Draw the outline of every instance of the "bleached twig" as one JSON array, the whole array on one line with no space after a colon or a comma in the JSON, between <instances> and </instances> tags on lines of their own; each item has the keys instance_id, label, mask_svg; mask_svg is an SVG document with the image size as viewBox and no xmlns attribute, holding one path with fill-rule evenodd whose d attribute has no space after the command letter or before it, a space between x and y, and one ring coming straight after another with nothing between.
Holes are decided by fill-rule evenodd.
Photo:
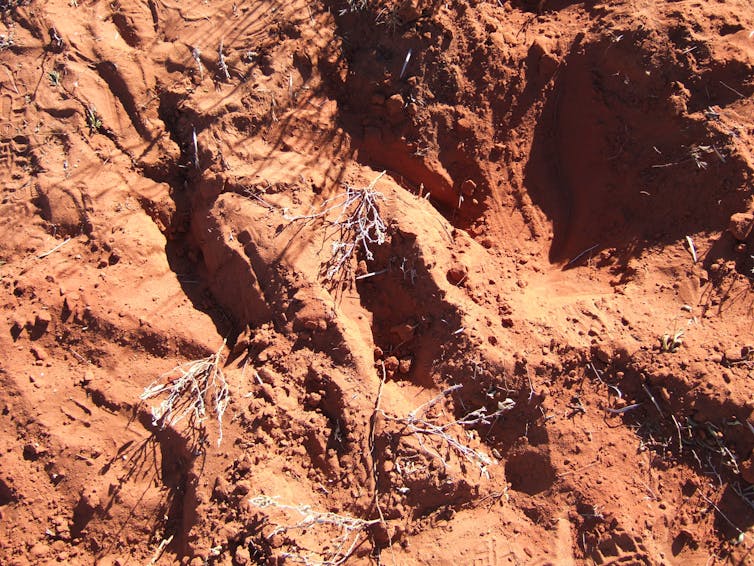
<instances>
[{"instance_id":1,"label":"bleached twig","mask_svg":"<svg viewBox=\"0 0 754 566\"><path fill-rule=\"evenodd\" d=\"M200 80L203 80L203 66L201 60L201 50L197 47L193 47L192 52L192 56L196 63L200 74Z\"/></svg>"},{"instance_id":2,"label":"bleached twig","mask_svg":"<svg viewBox=\"0 0 754 566\"><path fill-rule=\"evenodd\" d=\"M299 505L295 506L278 503L275 499L264 495L260 495L249 500L250 505L261 509L274 508L297 513L302 517L299 522L289 526L280 525L267 537L268 539L278 534L295 530L307 530L324 526L332 526L341 528L341 534L334 539L326 541L333 543L334 549L327 552L324 543L321 551L311 551L306 555L300 553L284 552L281 556L293 561L313 566L338 566L345 563L354 551L360 541L362 532L370 526L381 522L381 519L365 520L329 512L316 511L307 505Z\"/></svg>"},{"instance_id":3,"label":"bleached twig","mask_svg":"<svg viewBox=\"0 0 754 566\"><path fill-rule=\"evenodd\" d=\"M326 219L331 212L339 211L336 219L327 223L338 233L336 240L331 243L331 257L326 263L325 279L332 281L347 268L350 261L360 247L363 251L366 259L371 261L374 257L370 246L383 244L387 237L387 227L379 212L377 203L385 197L375 189L376 184L385 173L383 170L365 189L345 185L345 192L326 200L317 212L307 215L287 217L288 222L307 221L318 219Z\"/></svg>"},{"instance_id":4,"label":"bleached twig","mask_svg":"<svg viewBox=\"0 0 754 566\"><path fill-rule=\"evenodd\" d=\"M57 245L51 249L38 255L37 257L38 259L42 259L50 255L71 241L71 240L70 236L62 242Z\"/></svg>"},{"instance_id":5,"label":"bleached twig","mask_svg":"<svg viewBox=\"0 0 754 566\"><path fill-rule=\"evenodd\" d=\"M494 459L482 451L473 449L458 440L447 431L454 426L467 427L492 424L498 418L515 407L515 403L511 398L498 403L498 409L488 414L485 406L470 412L458 419L444 424L436 424L430 421L427 415L428 410L452 392L462 388L461 383L446 389L426 403L411 411L407 417L392 417L385 414L385 419L406 425L409 431L417 436L418 441L423 446L421 439L418 435L431 436L438 438L458 454L479 468L482 474L487 476L487 466L497 463Z\"/></svg>"},{"instance_id":6,"label":"bleached twig","mask_svg":"<svg viewBox=\"0 0 754 566\"><path fill-rule=\"evenodd\" d=\"M221 74L222 74L226 81L230 81L231 77L226 62L223 51L223 40L221 39L219 44L218 51L218 68Z\"/></svg>"},{"instance_id":7,"label":"bleached twig","mask_svg":"<svg viewBox=\"0 0 754 566\"><path fill-rule=\"evenodd\" d=\"M221 354L226 341L216 353L206 358L180 365L163 375L146 387L140 397L144 401L165 394L169 395L156 407L152 407L153 424L163 429L167 426L174 426L186 418L192 430L202 427L208 411L214 412L219 426L218 446L222 440L222 419L230 399L228 387L220 365Z\"/></svg>"}]
</instances>

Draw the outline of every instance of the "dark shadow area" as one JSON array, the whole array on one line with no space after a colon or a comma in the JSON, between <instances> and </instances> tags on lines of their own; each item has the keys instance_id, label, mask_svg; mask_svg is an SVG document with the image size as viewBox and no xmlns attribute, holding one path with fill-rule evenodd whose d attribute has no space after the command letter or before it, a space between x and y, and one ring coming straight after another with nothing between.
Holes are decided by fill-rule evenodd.
<instances>
[{"instance_id":1,"label":"dark shadow area","mask_svg":"<svg viewBox=\"0 0 754 566\"><path fill-rule=\"evenodd\" d=\"M489 57L489 45L481 45L468 55L471 60L461 68L449 59L448 53L455 37L432 16L433 8L429 6L413 18L404 18L395 25L386 24L384 13L376 9L342 13L336 16L337 34L342 43L342 56L334 61L324 61L319 70L328 83L330 96L338 102L340 126L351 136L357 161L377 170L385 170L407 190L415 194L430 195L430 200L440 213L460 227L468 228L484 210L483 200L491 193L478 154L481 142L473 125L474 113L466 108L458 112L470 114L466 121L449 118L448 106L472 106L478 103L462 84L464 75L481 84L486 75L483 71L495 57ZM459 12L459 17L472 17L468 6L460 4L450 8ZM327 2L335 10L338 2Z\"/></svg>"},{"instance_id":2,"label":"dark shadow area","mask_svg":"<svg viewBox=\"0 0 754 566\"><path fill-rule=\"evenodd\" d=\"M754 523L754 491L749 484L742 481L739 468L754 446L751 433L745 424L750 411L747 407L737 405L728 400L701 394L685 379L672 376L663 378L663 388L670 393L669 399L664 398L659 387L650 384L659 381L656 376L645 376L640 365L616 365L602 372L603 364L593 360L593 366L605 383L611 383L622 392L626 402L640 404L636 409L625 413L606 416L608 426L628 426L641 440L641 444L651 456L651 466L660 470L667 470L681 465L695 471L702 480L698 483L690 481L680 487L686 498L697 498L701 506L707 505L716 513L715 528L729 540L748 530ZM682 538L674 540L673 547L681 551L692 542ZM615 377L619 369L622 377Z\"/></svg>"},{"instance_id":3,"label":"dark shadow area","mask_svg":"<svg viewBox=\"0 0 754 566\"><path fill-rule=\"evenodd\" d=\"M379 349L375 356L375 362L384 363L387 377L391 379L407 379L418 385L429 388L436 387L433 369L457 352L466 338L462 331L461 313L452 305L444 300L444 292L435 286L426 266L427 260L420 255L420 249L415 242L416 235L396 231L392 236L390 243L376 248L374 261L369 263L367 267L380 274L357 280L357 289L363 307L372 314L372 330L374 342Z\"/></svg>"},{"instance_id":4,"label":"dark shadow area","mask_svg":"<svg viewBox=\"0 0 754 566\"><path fill-rule=\"evenodd\" d=\"M18 501L18 497L14 489L4 480L0 477L0 507L7 505L11 503Z\"/></svg>"},{"instance_id":5,"label":"dark shadow area","mask_svg":"<svg viewBox=\"0 0 754 566\"><path fill-rule=\"evenodd\" d=\"M109 540L100 554L105 555L120 542L119 538L133 519L141 514L140 504L150 490L164 488L151 530L152 536L173 537L169 547L180 556L188 552L188 536L196 520L196 479L201 472L204 453L202 447L207 441L205 431L197 427L188 427L183 435L170 428L158 429L153 426L151 414L141 409L136 416L142 425L153 432L141 441L127 441L110 460L100 469L99 474L104 475L115 466L120 470L118 483L110 486L106 497L95 506L83 495L74 509L71 531L75 528L80 536L91 520L97 517L108 518L113 509L121 500L120 492L129 484L141 484L145 486L140 496L114 531L110 533Z\"/></svg>"},{"instance_id":6,"label":"dark shadow area","mask_svg":"<svg viewBox=\"0 0 754 566\"><path fill-rule=\"evenodd\" d=\"M679 95L669 78L685 79L685 69L657 62L662 67L654 68L656 54L642 53L642 36L627 34L618 44L609 38L594 43L574 44L557 75L554 91L547 99L536 130L530 156L525 169L525 190L552 222L554 234L549 256L552 263L569 262L585 251L616 247L620 254L636 255L649 245L675 243L689 234L724 229L731 213L743 209L750 192L745 189L747 166L736 154L732 139L699 115L690 116L678 112Z\"/></svg>"},{"instance_id":7,"label":"dark shadow area","mask_svg":"<svg viewBox=\"0 0 754 566\"><path fill-rule=\"evenodd\" d=\"M584 9L594 6L596 0L510 0L511 6L520 10L537 14L541 14L548 11L559 11L574 5L583 5Z\"/></svg>"}]
</instances>

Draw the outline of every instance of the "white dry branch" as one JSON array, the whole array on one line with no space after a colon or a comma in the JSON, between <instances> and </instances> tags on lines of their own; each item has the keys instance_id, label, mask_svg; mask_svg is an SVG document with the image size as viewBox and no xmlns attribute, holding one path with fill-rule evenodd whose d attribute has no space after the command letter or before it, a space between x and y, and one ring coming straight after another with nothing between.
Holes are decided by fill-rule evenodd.
<instances>
[{"instance_id":1,"label":"white dry branch","mask_svg":"<svg viewBox=\"0 0 754 566\"><path fill-rule=\"evenodd\" d=\"M230 81L231 77L229 71L223 51L223 40L221 39L219 44L218 51L218 69L225 81Z\"/></svg>"},{"instance_id":2,"label":"white dry branch","mask_svg":"<svg viewBox=\"0 0 754 566\"><path fill-rule=\"evenodd\" d=\"M222 351L225 346L225 340L220 349L214 354L205 358L181 364L161 376L146 388L140 397L143 401L167 394L166 398L156 407L152 407L153 424L163 429L167 426L174 426L185 419L192 430L201 429L209 411L213 411L219 426L218 447L222 440L222 426L223 416L230 399L229 389L220 365Z\"/></svg>"},{"instance_id":3,"label":"white dry branch","mask_svg":"<svg viewBox=\"0 0 754 566\"><path fill-rule=\"evenodd\" d=\"M333 539L322 538L318 533L319 540L330 542L334 547L330 550L326 549L324 543L321 550L315 551L285 552L281 554L283 558L310 566L337 566L345 563L354 551L361 539L361 533L370 526L379 523L381 519L365 520L329 512L316 511L307 505L288 505L279 503L273 498L261 495L248 500L251 505L261 509L274 508L289 512L295 512L301 517L300 521L290 526L280 525L266 537L269 539L279 534L295 530L310 530L319 527L336 527L340 529L341 534Z\"/></svg>"},{"instance_id":4,"label":"white dry branch","mask_svg":"<svg viewBox=\"0 0 754 566\"><path fill-rule=\"evenodd\" d=\"M444 424L435 424L427 414L430 409L451 393L462 388L460 383L444 390L438 395L426 403L416 408L407 417L393 417L385 415L386 420L400 423L406 426L409 431L415 435L420 444L424 448L421 436L435 437L459 455L478 467L482 475L488 477L487 467L496 463L494 459L481 450L475 450L455 438L449 431L453 426L469 427L483 425L492 425L502 415L515 407L515 401L509 398L499 402L495 411L489 413L484 406L460 418ZM439 456L443 464L447 464L443 458Z\"/></svg>"},{"instance_id":5,"label":"white dry branch","mask_svg":"<svg viewBox=\"0 0 754 566\"><path fill-rule=\"evenodd\" d=\"M201 50L196 46L192 48L192 56L196 63L199 71L200 76L200 80L203 80L203 71L204 73L203 66L201 60Z\"/></svg>"},{"instance_id":6,"label":"white dry branch","mask_svg":"<svg viewBox=\"0 0 754 566\"><path fill-rule=\"evenodd\" d=\"M364 257L371 261L374 257L370 246L385 244L387 236L387 227L379 212L378 202L384 199L384 195L375 189L376 184L385 173L383 170L367 187L359 188L345 184L345 192L326 200L317 212L307 215L285 217L290 222L303 221L307 222L317 219L324 220L336 235L331 245L331 256L326 263L325 280L332 281L348 272L350 262L359 248L363 249ZM338 214L335 220L328 220L328 216L337 210Z\"/></svg>"}]
</instances>

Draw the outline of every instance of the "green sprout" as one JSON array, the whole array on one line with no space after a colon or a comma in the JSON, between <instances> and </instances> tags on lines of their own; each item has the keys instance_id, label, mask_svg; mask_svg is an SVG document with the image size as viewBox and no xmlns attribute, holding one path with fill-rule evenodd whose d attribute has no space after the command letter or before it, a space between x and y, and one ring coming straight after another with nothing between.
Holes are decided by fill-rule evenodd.
<instances>
[{"instance_id":1,"label":"green sprout","mask_svg":"<svg viewBox=\"0 0 754 566\"><path fill-rule=\"evenodd\" d=\"M93 106L86 109L86 119L90 130L90 134L99 131L102 127L102 121L99 115Z\"/></svg>"},{"instance_id":2,"label":"green sprout","mask_svg":"<svg viewBox=\"0 0 754 566\"><path fill-rule=\"evenodd\" d=\"M660 348L661 352L668 353L675 353L678 349L683 343L682 337L685 331L682 330L678 330L673 335L666 333L661 337L660 344Z\"/></svg>"}]
</instances>

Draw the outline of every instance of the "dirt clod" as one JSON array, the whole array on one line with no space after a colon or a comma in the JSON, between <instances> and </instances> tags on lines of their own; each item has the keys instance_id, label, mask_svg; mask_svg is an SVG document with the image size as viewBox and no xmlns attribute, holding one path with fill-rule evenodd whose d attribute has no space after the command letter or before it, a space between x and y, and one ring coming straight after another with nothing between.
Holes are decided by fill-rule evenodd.
<instances>
[{"instance_id":1,"label":"dirt clod","mask_svg":"<svg viewBox=\"0 0 754 566\"><path fill-rule=\"evenodd\" d=\"M742 241L746 240L751 233L754 226L754 214L750 213L736 213L731 215L728 228L732 236L737 240Z\"/></svg>"}]
</instances>

